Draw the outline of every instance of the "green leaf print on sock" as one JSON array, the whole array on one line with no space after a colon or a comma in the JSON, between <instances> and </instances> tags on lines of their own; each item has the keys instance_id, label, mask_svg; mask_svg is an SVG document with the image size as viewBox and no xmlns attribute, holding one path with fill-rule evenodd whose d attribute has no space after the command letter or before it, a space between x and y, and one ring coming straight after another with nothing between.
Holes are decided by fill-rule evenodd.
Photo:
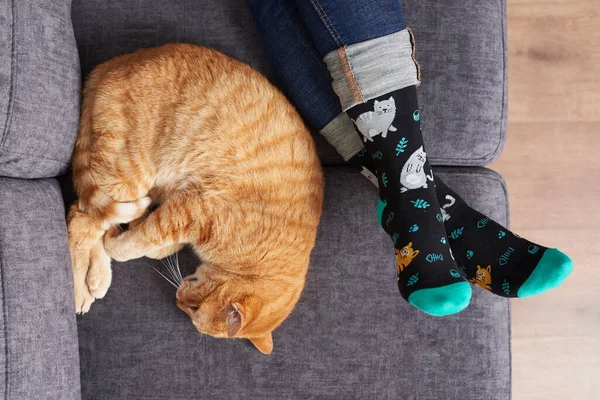
<instances>
[{"instance_id":1,"label":"green leaf print on sock","mask_svg":"<svg viewBox=\"0 0 600 400\"><path fill-rule=\"evenodd\" d=\"M392 238L394 245L396 245L400 235L398 233L394 233L393 237Z\"/></svg>"},{"instance_id":2,"label":"green leaf print on sock","mask_svg":"<svg viewBox=\"0 0 600 400\"><path fill-rule=\"evenodd\" d=\"M387 187L388 181L387 175L384 171L384 173L382 173L381 177L382 183L384 187Z\"/></svg>"},{"instance_id":3,"label":"green leaf print on sock","mask_svg":"<svg viewBox=\"0 0 600 400\"><path fill-rule=\"evenodd\" d=\"M378 159L381 160L383 157L383 153L380 151L378 151L372 155L373 160L374 159Z\"/></svg>"},{"instance_id":4,"label":"green leaf print on sock","mask_svg":"<svg viewBox=\"0 0 600 400\"><path fill-rule=\"evenodd\" d=\"M429 207L431 205L422 199L418 199L415 201L411 201L412 204L413 202L414 207L420 209L425 209Z\"/></svg>"},{"instance_id":5,"label":"green leaf print on sock","mask_svg":"<svg viewBox=\"0 0 600 400\"><path fill-rule=\"evenodd\" d=\"M450 238L454 240L458 239L462 234L464 229L463 227L459 228L458 228L452 231L450 235Z\"/></svg>"},{"instance_id":6,"label":"green leaf print on sock","mask_svg":"<svg viewBox=\"0 0 600 400\"><path fill-rule=\"evenodd\" d=\"M407 147L408 141L405 137L404 138L403 136L397 145L395 150L396 152L396 156L398 156L402 153L403 153L406 147Z\"/></svg>"},{"instance_id":7,"label":"green leaf print on sock","mask_svg":"<svg viewBox=\"0 0 600 400\"><path fill-rule=\"evenodd\" d=\"M395 215L394 214L393 212L390 212L388 215L386 222L386 226L390 226L389 225L393 219Z\"/></svg>"},{"instance_id":8,"label":"green leaf print on sock","mask_svg":"<svg viewBox=\"0 0 600 400\"><path fill-rule=\"evenodd\" d=\"M410 277L407 283L407 286L412 286L417 283L419 279L418 275L420 274L416 273Z\"/></svg>"}]
</instances>

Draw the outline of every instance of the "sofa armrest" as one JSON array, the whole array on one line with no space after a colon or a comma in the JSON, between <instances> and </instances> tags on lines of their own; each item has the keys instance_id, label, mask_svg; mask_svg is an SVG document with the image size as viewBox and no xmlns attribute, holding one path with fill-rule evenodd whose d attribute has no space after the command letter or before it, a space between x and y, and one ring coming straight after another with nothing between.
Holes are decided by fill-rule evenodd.
<instances>
[{"instance_id":1,"label":"sofa armrest","mask_svg":"<svg viewBox=\"0 0 600 400\"><path fill-rule=\"evenodd\" d=\"M80 399L80 377L77 330L73 298L72 279L64 209L60 189L56 180L23 180L0 177L0 391L0 397L8 399Z\"/></svg>"}]
</instances>

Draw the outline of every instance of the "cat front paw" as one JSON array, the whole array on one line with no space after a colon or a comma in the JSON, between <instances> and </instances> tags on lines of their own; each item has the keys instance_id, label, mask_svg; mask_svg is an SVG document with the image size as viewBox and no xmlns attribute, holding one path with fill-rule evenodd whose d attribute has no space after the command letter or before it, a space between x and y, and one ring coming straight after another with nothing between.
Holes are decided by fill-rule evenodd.
<instances>
[{"instance_id":1,"label":"cat front paw","mask_svg":"<svg viewBox=\"0 0 600 400\"><path fill-rule=\"evenodd\" d=\"M126 250L122 244L122 242L119 237L122 233L120 226L111 226L104 236L104 249L107 255L111 258L119 262L123 262L127 261L131 259L128 255Z\"/></svg>"},{"instance_id":2,"label":"cat front paw","mask_svg":"<svg viewBox=\"0 0 600 400\"><path fill-rule=\"evenodd\" d=\"M90 292L86 283L85 278L78 277L74 281L74 292L75 310L77 314L82 315L86 313L90 310L91 305L95 299Z\"/></svg>"},{"instance_id":3,"label":"cat front paw","mask_svg":"<svg viewBox=\"0 0 600 400\"><path fill-rule=\"evenodd\" d=\"M74 301L76 313L81 315L87 313L95 299L90 292L86 280L86 276L89 269L89 254L84 251L79 251L78 247L71 244L71 256L73 277Z\"/></svg>"},{"instance_id":4,"label":"cat front paw","mask_svg":"<svg viewBox=\"0 0 600 400\"><path fill-rule=\"evenodd\" d=\"M111 260L109 255L105 251L101 241L91 252L90 261L90 267L87 274L86 281L89 290L92 296L96 299L100 299L105 296L110 286L112 278L112 273L110 265Z\"/></svg>"}]
</instances>

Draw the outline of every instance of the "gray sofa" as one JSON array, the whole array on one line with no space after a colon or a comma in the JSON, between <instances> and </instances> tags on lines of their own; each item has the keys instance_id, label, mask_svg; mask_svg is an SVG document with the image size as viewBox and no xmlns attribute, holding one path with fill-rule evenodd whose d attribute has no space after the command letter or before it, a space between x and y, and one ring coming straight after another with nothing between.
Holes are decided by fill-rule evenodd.
<instances>
[{"instance_id":1,"label":"gray sofa","mask_svg":"<svg viewBox=\"0 0 600 400\"><path fill-rule=\"evenodd\" d=\"M402 300L396 288L394 256L389 239L375 222L376 190L367 180L346 165L320 137L315 137L327 180L324 211L305 291L293 315L274 334L274 354L265 357L245 341L225 341L199 335L174 302L174 291L146 265L155 261L142 259L114 265L114 282L105 299L96 302L88 315L75 318L64 208L73 199L68 176L68 163L77 127L80 81L95 65L119 54L176 40L211 46L247 63L274 79L243 0L74 0L0 0L0 322L0 393L7 399L510 399L510 314L508 301L476 288L470 307L456 316L441 318L427 316ZM404 0L406 19L417 35L417 55L423 69L423 84L419 90L425 138L431 159L441 177L477 209L505 224L509 223L506 190L502 177L482 167L500 155L506 130L505 0L480 0L475 7L458 0ZM183 251L179 259L184 270L196 264L193 254Z\"/></svg>"}]
</instances>

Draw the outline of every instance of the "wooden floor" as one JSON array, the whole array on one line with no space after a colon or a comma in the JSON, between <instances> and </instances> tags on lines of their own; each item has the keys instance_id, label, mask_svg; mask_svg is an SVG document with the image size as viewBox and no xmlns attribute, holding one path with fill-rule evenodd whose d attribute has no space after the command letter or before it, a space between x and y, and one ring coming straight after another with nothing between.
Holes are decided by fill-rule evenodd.
<instances>
[{"instance_id":1,"label":"wooden floor","mask_svg":"<svg viewBox=\"0 0 600 400\"><path fill-rule=\"evenodd\" d=\"M535 298L512 301L513 371L513 400L534 399L600 399L600 0L508 0L509 92L509 113L508 140L501 158L490 167L502 174L507 182L510 198L512 227L515 232L549 246L560 248L572 257L575 263L575 270L562 287Z\"/></svg>"}]
</instances>

